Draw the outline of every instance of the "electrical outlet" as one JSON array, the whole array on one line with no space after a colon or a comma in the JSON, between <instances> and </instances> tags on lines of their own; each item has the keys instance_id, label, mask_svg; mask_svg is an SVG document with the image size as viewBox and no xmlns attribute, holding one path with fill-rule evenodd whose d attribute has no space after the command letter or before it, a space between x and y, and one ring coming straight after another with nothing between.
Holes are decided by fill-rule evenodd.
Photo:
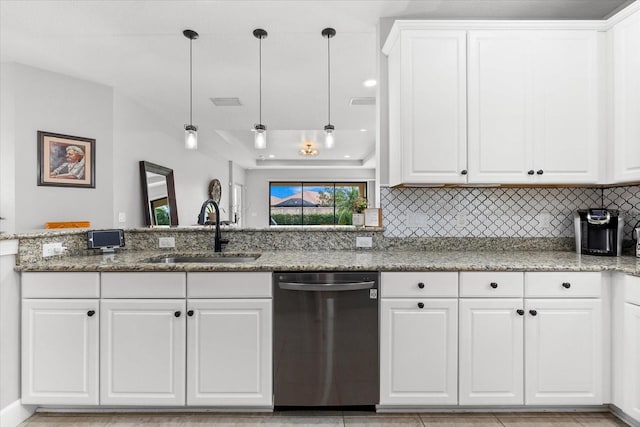
<instances>
[{"instance_id":1,"label":"electrical outlet","mask_svg":"<svg viewBox=\"0 0 640 427\"><path fill-rule=\"evenodd\" d=\"M372 237L356 237L356 247L359 248L372 248Z\"/></svg>"},{"instance_id":2,"label":"electrical outlet","mask_svg":"<svg viewBox=\"0 0 640 427\"><path fill-rule=\"evenodd\" d=\"M124 212L119 212L118 216L118 220L121 224L122 223L126 222L126 213Z\"/></svg>"},{"instance_id":3,"label":"electrical outlet","mask_svg":"<svg viewBox=\"0 0 640 427\"><path fill-rule=\"evenodd\" d=\"M538 223L538 228L543 229L550 229L551 227L551 214L548 212L542 212L538 214L536 218Z\"/></svg>"},{"instance_id":4,"label":"electrical outlet","mask_svg":"<svg viewBox=\"0 0 640 427\"><path fill-rule=\"evenodd\" d=\"M409 212L406 216L406 226L412 228L418 228L425 227L429 226L431 218L430 215L424 212Z\"/></svg>"},{"instance_id":5,"label":"electrical outlet","mask_svg":"<svg viewBox=\"0 0 640 427\"><path fill-rule=\"evenodd\" d=\"M66 248L64 248L61 242L57 242L53 243L46 243L42 245L42 256L44 257L48 257L62 254Z\"/></svg>"},{"instance_id":6,"label":"electrical outlet","mask_svg":"<svg viewBox=\"0 0 640 427\"><path fill-rule=\"evenodd\" d=\"M162 248L175 248L175 238L173 237L160 237L159 240L159 247Z\"/></svg>"}]
</instances>

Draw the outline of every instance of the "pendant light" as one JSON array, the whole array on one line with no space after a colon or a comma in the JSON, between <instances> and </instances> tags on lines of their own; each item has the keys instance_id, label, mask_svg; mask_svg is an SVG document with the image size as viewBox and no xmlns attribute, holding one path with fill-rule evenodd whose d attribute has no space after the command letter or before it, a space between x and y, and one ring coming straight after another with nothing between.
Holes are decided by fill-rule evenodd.
<instances>
[{"instance_id":1,"label":"pendant light","mask_svg":"<svg viewBox=\"0 0 640 427\"><path fill-rule=\"evenodd\" d=\"M265 30L260 28L254 30L253 33L254 36L259 39L259 123L254 126L254 147L261 150L266 148L266 126L262 124L261 112L262 102L262 98L261 94L262 90L262 55L261 53L262 39L266 38L268 34Z\"/></svg>"},{"instance_id":2,"label":"pendant light","mask_svg":"<svg viewBox=\"0 0 640 427\"><path fill-rule=\"evenodd\" d=\"M189 54L190 58L190 74L189 78L190 86L190 111L189 124L184 126L185 132L185 148L191 150L197 150L198 145L197 138L197 126L193 125L192 114L192 92L193 94L192 85L192 42L199 37L198 33L192 30L188 29L183 31L183 35L190 40Z\"/></svg>"},{"instance_id":3,"label":"pendant light","mask_svg":"<svg viewBox=\"0 0 640 427\"><path fill-rule=\"evenodd\" d=\"M332 28L324 28L321 33L323 37L327 38L327 50L328 54L327 58L328 70L328 114L328 123L324 126L325 136L325 147L331 149L334 145L334 135L333 135L335 128L331 123L330 117L331 103L331 84L330 51L330 39L336 35L336 30Z\"/></svg>"}]
</instances>

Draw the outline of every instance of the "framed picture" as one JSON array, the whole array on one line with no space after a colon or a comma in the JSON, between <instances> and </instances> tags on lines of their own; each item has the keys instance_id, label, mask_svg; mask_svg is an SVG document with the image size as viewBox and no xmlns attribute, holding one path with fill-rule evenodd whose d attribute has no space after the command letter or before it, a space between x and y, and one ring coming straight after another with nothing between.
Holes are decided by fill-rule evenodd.
<instances>
[{"instance_id":1,"label":"framed picture","mask_svg":"<svg viewBox=\"0 0 640 427\"><path fill-rule=\"evenodd\" d=\"M38 161L38 186L53 186L66 187L95 188L95 139L72 136L41 131L37 131L38 145L37 149Z\"/></svg>"}]
</instances>

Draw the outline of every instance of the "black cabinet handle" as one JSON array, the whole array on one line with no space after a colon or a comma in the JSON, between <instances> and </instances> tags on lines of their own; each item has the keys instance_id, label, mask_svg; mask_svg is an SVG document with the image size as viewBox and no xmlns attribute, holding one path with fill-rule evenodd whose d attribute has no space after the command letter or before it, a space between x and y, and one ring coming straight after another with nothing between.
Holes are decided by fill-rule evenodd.
<instances>
[{"instance_id":1,"label":"black cabinet handle","mask_svg":"<svg viewBox=\"0 0 640 427\"><path fill-rule=\"evenodd\" d=\"M545 172L541 169L537 171L536 170L536 174L541 175Z\"/></svg>"},{"instance_id":2,"label":"black cabinet handle","mask_svg":"<svg viewBox=\"0 0 640 427\"><path fill-rule=\"evenodd\" d=\"M491 282L490 284L491 288L496 289L498 286L499 285L495 282Z\"/></svg>"},{"instance_id":3,"label":"black cabinet handle","mask_svg":"<svg viewBox=\"0 0 640 427\"><path fill-rule=\"evenodd\" d=\"M566 282L562 283L562 286L567 289L568 289L572 286L571 285L569 282Z\"/></svg>"},{"instance_id":4,"label":"black cabinet handle","mask_svg":"<svg viewBox=\"0 0 640 427\"><path fill-rule=\"evenodd\" d=\"M529 175L534 175L534 170L530 170L526 173Z\"/></svg>"},{"instance_id":5,"label":"black cabinet handle","mask_svg":"<svg viewBox=\"0 0 640 427\"><path fill-rule=\"evenodd\" d=\"M418 287L421 289L422 289L426 286L425 285L423 282L419 282L421 283L418 283Z\"/></svg>"},{"instance_id":6,"label":"black cabinet handle","mask_svg":"<svg viewBox=\"0 0 640 427\"><path fill-rule=\"evenodd\" d=\"M187 313L188 316L190 317L194 315L194 311L192 310L188 310Z\"/></svg>"},{"instance_id":7,"label":"black cabinet handle","mask_svg":"<svg viewBox=\"0 0 640 427\"><path fill-rule=\"evenodd\" d=\"M87 313L88 316L91 317L95 314L95 311L93 310L89 310Z\"/></svg>"},{"instance_id":8,"label":"black cabinet handle","mask_svg":"<svg viewBox=\"0 0 640 427\"><path fill-rule=\"evenodd\" d=\"M461 171L461 175L467 175L468 171L466 169Z\"/></svg>"},{"instance_id":9,"label":"black cabinet handle","mask_svg":"<svg viewBox=\"0 0 640 427\"><path fill-rule=\"evenodd\" d=\"M423 307L424 309L424 303L420 302L418 304L418 308L422 309Z\"/></svg>"},{"instance_id":10,"label":"black cabinet handle","mask_svg":"<svg viewBox=\"0 0 640 427\"><path fill-rule=\"evenodd\" d=\"M174 312L174 315L176 318L181 316L181 311L178 311Z\"/></svg>"},{"instance_id":11,"label":"black cabinet handle","mask_svg":"<svg viewBox=\"0 0 640 427\"><path fill-rule=\"evenodd\" d=\"M518 315L522 315L520 316L524 315L525 311L521 309L517 309L516 311Z\"/></svg>"},{"instance_id":12,"label":"black cabinet handle","mask_svg":"<svg viewBox=\"0 0 640 427\"><path fill-rule=\"evenodd\" d=\"M536 316L537 315L537 311L535 310L529 310L529 312L532 316Z\"/></svg>"}]
</instances>

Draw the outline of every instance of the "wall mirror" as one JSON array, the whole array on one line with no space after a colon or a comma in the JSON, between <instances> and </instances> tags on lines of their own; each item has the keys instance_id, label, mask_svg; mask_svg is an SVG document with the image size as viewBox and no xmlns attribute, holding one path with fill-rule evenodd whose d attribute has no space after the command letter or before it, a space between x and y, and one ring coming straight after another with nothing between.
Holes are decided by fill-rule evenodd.
<instances>
[{"instance_id":1,"label":"wall mirror","mask_svg":"<svg viewBox=\"0 0 640 427\"><path fill-rule=\"evenodd\" d=\"M178 219L173 170L169 168L145 161L139 161L140 170L143 208L143 212L145 219L145 225L150 226L178 226Z\"/></svg>"}]
</instances>

